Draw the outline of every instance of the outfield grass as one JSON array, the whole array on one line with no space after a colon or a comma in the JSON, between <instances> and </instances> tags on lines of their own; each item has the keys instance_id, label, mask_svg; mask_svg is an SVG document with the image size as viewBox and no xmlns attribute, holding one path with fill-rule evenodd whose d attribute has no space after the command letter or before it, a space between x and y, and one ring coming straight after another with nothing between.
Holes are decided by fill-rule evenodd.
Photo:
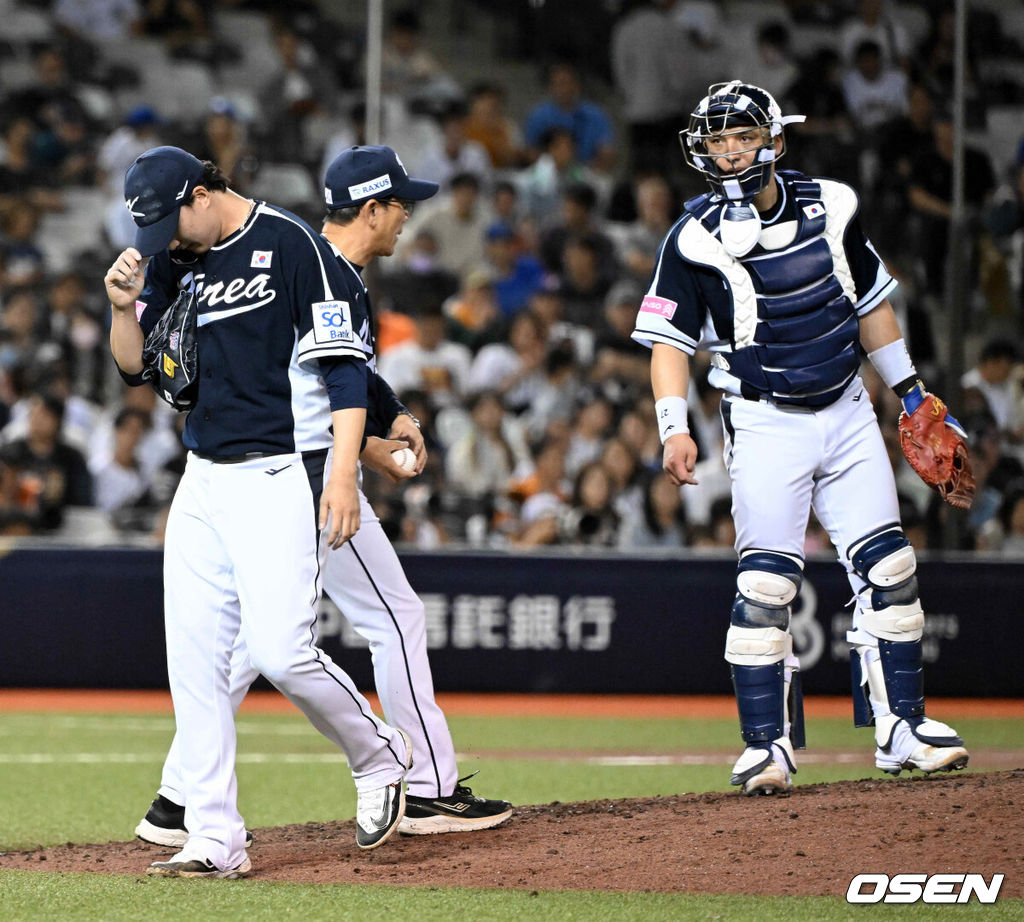
<instances>
[{"instance_id":1,"label":"outfield grass","mask_svg":"<svg viewBox=\"0 0 1024 922\"><path fill-rule=\"evenodd\" d=\"M780 898L579 892L480 891L373 886L305 886L254 881L190 883L137 877L0 871L0 922L158 920L350 919L481 920L495 919L566 920L785 919L789 922L849 919L1024 919L1024 900L1004 900L993 906L849 906L840 898ZM483 795L506 797L519 804L726 790L730 763L739 749L734 720L454 717L449 720L464 772L481 769L472 783ZM156 790L161 762L173 732L173 719L165 715L7 713L0 716L0 850L64 843L127 840ZM300 715L245 715L238 720L240 805L250 828L354 816L355 796L346 765ZM839 719L813 719L808 724L809 754L842 753L859 761L803 763L797 783L873 777L871 734ZM958 729L975 749L1021 749L1024 720L951 718ZM599 760L612 756L681 754L715 754L713 764L610 764ZM975 759L972 770L991 768Z\"/></svg>"}]
</instances>

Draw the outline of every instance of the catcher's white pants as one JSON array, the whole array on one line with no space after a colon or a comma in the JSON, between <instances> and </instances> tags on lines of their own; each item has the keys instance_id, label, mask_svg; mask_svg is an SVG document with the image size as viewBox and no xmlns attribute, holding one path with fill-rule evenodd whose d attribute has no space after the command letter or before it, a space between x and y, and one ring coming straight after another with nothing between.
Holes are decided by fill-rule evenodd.
<instances>
[{"instance_id":1,"label":"catcher's white pants","mask_svg":"<svg viewBox=\"0 0 1024 922\"><path fill-rule=\"evenodd\" d=\"M899 509L893 472L868 394L858 376L834 404L812 412L727 396L725 461L732 481L732 512L737 532L736 551L752 549L773 550L803 558L805 534L811 507L829 535L847 571L854 592L859 594L866 584L854 573L846 552L852 543L884 526L899 524Z\"/></svg>"},{"instance_id":2,"label":"catcher's white pants","mask_svg":"<svg viewBox=\"0 0 1024 922\"><path fill-rule=\"evenodd\" d=\"M344 751L358 790L379 789L404 775L405 745L399 734L379 720L345 673L315 644L315 617L319 598L321 566L312 487L300 453L220 465L191 455L169 512L164 553L165 619L169 679L175 712L181 788L184 797L190 852L201 854L221 869L237 866L244 859L244 826L236 802L234 710L230 677L232 650L243 642L251 663L303 711L317 729Z\"/></svg>"},{"instance_id":3,"label":"catcher's white pants","mask_svg":"<svg viewBox=\"0 0 1024 922\"><path fill-rule=\"evenodd\" d=\"M457 781L457 765L453 742L444 715L436 702L427 650L424 606L409 583L397 555L365 495L360 490L361 524L356 536L336 551L327 549L323 572L323 587L356 631L370 643L376 687L388 724L405 730L413 743L414 765L405 778L410 795L428 798L450 796ZM232 705L235 712L258 674L241 639L232 654L230 682ZM176 803L184 803L176 737L165 761L159 793Z\"/></svg>"}]
</instances>

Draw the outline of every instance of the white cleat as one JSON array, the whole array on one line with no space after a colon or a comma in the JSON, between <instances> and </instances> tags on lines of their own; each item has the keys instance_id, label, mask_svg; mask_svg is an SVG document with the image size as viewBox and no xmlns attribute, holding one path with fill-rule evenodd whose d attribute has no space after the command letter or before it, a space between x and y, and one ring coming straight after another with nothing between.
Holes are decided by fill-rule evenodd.
<instances>
[{"instance_id":1,"label":"white cleat","mask_svg":"<svg viewBox=\"0 0 1024 922\"><path fill-rule=\"evenodd\" d=\"M876 767L887 773L897 775L903 770L919 770L927 774L942 771L962 770L968 765L969 755L960 737L948 725L926 718L914 728L904 720L900 720L891 728L888 746L879 744L876 750Z\"/></svg>"},{"instance_id":2,"label":"white cleat","mask_svg":"<svg viewBox=\"0 0 1024 922\"><path fill-rule=\"evenodd\" d=\"M741 755L734 766L730 783L737 786L742 785L743 794L749 796L780 794L789 792L792 788L791 773L796 771L795 762L791 744L788 738L781 737L772 743L770 749L754 747L748 747Z\"/></svg>"}]
</instances>

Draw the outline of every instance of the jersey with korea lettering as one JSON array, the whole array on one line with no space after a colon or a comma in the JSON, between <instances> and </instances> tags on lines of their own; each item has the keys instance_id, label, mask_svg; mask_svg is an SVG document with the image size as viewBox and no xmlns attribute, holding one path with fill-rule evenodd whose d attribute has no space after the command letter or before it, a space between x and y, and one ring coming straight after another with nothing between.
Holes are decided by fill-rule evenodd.
<instances>
[{"instance_id":1,"label":"jersey with korea lettering","mask_svg":"<svg viewBox=\"0 0 1024 922\"><path fill-rule=\"evenodd\" d=\"M266 203L258 203L241 228L209 250L194 266L177 266L166 251L152 258L146 270L146 284L137 308L143 332L147 334L180 288L193 286L198 296L199 389L197 405L190 411L183 436L186 447L211 457L233 457L251 452L286 453L326 448L332 446L330 403L318 362L341 360L366 361L367 348L360 336L366 327L361 291L341 269L324 239L299 217Z\"/></svg>"},{"instance_id":2,"label":"jersey with korea lettering","mask_svg":"<svg viewBox=\"0 0 1024 922\"><path fill-rule=\"evenodd\" d=\"M790 170L775 174L780 194L775 208L762 216L759 243L739 259L727 253L720 240L721 201L706 194L687 203L685 214L668 233L659 251L650 286L638 313L633 338L649 347L659 341L691 354L699 347L712 351L711 384L729 393L753 398L766 397L786 405L822 407L836 400L856 375L859 364L859 334L857 318L876 308L896 285L856 220L857 194L845 184L825 179L812 179Z\"/></svg>"}]
</instances>

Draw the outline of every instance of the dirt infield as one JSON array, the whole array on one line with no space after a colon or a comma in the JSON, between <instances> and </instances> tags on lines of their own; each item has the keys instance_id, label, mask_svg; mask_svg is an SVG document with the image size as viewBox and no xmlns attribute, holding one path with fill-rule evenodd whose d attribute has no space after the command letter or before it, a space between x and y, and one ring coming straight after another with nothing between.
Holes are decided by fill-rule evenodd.
<instances>
[{"instance_id":1,"label":"dirt infield","mask_svg":"<svg viewBox=\"0 0 1024 922\"><path fill-rule=\"evenodd\" d=\"M789 796L751 799L732 792L520 807L505 827L471 834L394 838L376 851L364 854L355 847L353 821L257 829L251 854L257 880L311 883L348 883L553 890L562 889L843 896L853 876L859 873L957 873L1006 874L1000 898L1024 896L1024 767L1007 771L899 779L874 779L797 787ZM137 842L62 846L0 855L0 868L141 875L148 863L165 858L169 851Z\"/></svg>"}]
</instances>

